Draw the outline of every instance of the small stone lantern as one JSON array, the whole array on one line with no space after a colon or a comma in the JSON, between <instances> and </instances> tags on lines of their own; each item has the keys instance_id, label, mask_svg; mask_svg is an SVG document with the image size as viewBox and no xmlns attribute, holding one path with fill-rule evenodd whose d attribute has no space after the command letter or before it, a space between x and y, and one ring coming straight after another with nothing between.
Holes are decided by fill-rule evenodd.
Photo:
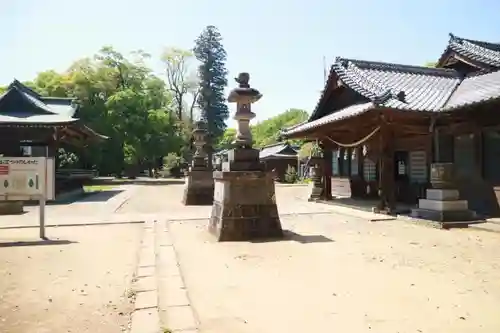
<instances>
[{"instance_id":1,"label":"small stone lantern","mask_svg":"<svg viewBox=\"0 0 500 333\"><path fill-rule=\"evenodd\" d=\"M194 155L191 170L206 170L207 168L206 162L205 160L207 155L205 151L204 147L206 143L206 137L208 133L206 127L206 123L202 121L198 121L195 123L195 127L193 131L193 136L195 148L196 149Z\"/></svg>"},{"instance_id":2,"label":"small stone lantern","mask_svg":"<svg viewBox=\"0 0 500 333\"><path fill-rule=\"evenodd\" d=\"M186 179L183 198L183 203L186 205L211 205L213 201L213 190L214 186L212 174L212 171L207 168L205 146L206 143L207 129L206 123L202 121L196 121L192 136L193 134L194 144L196 149L190 169L186 174Z\"/></svg>"},{"instance_id":3,"label":"small stone lantern","mask_svg":"<svg viewBox=\"0 0 500 333\"><path fill-rule=\"evenodd\" d=\"M322 150L318 143L316 142L311 149L311 160L313 164L310 170L311 172L311 178L312 182L310 186L311 190L311 193L309 197L308 201L315 201L320 199L323 192L322 181L321 169L318 163L317 158L322 157Z\"/></svg>"}]
</instances>

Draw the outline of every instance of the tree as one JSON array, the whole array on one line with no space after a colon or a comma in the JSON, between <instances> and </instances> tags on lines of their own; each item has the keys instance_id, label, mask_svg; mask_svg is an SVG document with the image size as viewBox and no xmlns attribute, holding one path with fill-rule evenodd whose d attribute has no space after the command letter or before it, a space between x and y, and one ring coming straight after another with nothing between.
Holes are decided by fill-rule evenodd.
<instances>
[{"instance_id":1,"label":"tree","mask_svg":"<svg viewBox=\"0 0 500 333\"><path fill-rule=\"evenodd\" d=\"M425 63L424 66L424 67L435 68L437 66L437 62L433 61L429 61Z\"/></svg>"},{"instance_id":2,"label":"tree","mask_svg":"<svg viewBox=\"0 0 500 333\"><path fill-rule=\"evenodd\" d=\"M198 69L198 74L200 90L197 102L201 109L202 118L207 122L209 135L208 138L209 143L215 143L223 134L227 126L225 122L229 118L229 113L224 94L224 90L227 85L227 71L225 65L227 55L222 43L222 37L217 28L211 25L206 27L200 35L195 41L194 54L197 60L201 63ZM212 155L211 149L208 153L209 168L211 167Z\"/></svg>"},{"instance_id":3,"label":"tree","mask_svg":"<svg viewBox=\"0 0 500 333\"><path fill-rule=\"evenodd\" d=\"M177 48L169 48L164 51L161 58L165 66L165 72L167 80L168 89L172 93L176 106L176 112L178 119L182 121L186 103L185 99L187 94L190 93L192 98L189 109L189 114L190 122L193 123L193 111L196 105L199 92L199 87L195 79L189 69L189 65L190 61L193 56L193 53L189 51Z\"/></svg>"},{"instance_id":4,"label":"tree","mask_svg":"<svg viewBox=\"0 0 500 333\"><path fill-rule=\"evenodd\" d=\"M262 121L251 127L255 146L260 147L278 142L278 136L281 129L287 128L307 120L309 116L306 111L292 108L278 115Z\"/></svg>"}]
</instances>

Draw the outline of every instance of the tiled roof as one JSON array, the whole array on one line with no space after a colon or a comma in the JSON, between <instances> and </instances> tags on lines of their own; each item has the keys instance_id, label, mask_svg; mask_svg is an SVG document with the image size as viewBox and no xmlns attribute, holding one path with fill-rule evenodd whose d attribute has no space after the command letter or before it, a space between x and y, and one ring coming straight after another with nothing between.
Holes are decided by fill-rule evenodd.
<instances>
[{"instance_id":1,"label":"tiled roof","mask_svg":"<svg viewBox=\"0 0 500 333\"><path fill-rule=\"evenodd\" d=\"M300 133L315 128L344 119L352 117L366 112L375 108L376 106L373 102L367 102L369 103L357 104L353 105L315 120L290 128L282 130L281 135L285 136L285 137L296 133Z\"/></svg>"},{"instance_id":2,"label":"tiled roof","mask_svg":"<svg viewBox=\"0 0 500 333\"><path fill-rule=\"evenodd\" d=\"M44 98L15 79L9 86L8 90L0 96L0 102L4 99L13 94L21 98L34 107L34 110L22 110L9 107L0 110L0 123L11 123L24 124L43 123L48 124L65 123L69 123L77 121L73 116L77 108L72 103L72 99L62 98Z\"/></svg>"},{"instance_id":3,"label":"tiled roof","mask_svg":"<svg viewBox=\"0 0 500 333\"><path fill-rule=\"evenodd\" d=\"M292 149L295 153L295 154L290 156L295 156L296 154L297 153L295 149L291 147L288 143L284 142L280 142L275 144L269 145L262 148L259 153L259 158L261 159L266 158L272 156L287 155L291 155L282 153L287 149Z\"/></svg>"},{"instance_id":4,"label":"tiled roof","mask_svg":"<svg viewBox=\"0 0 500 333\"><path fill-rule=\"evenodd\" d=\"M500 71L486 74L479 74L465 78L454 69L432 68L338 58L332 67L327 84L333 82L337 77L341 82L367 99L365 103L352 105L323 117L282 131L282 135L288 136L343 119L355 116L375 108L389 108L421 112L442 112L449 111L455 108L500 97ZM316 108L322 107L321 100ZM325 91L329 87L325 86ZM317 114L317 110L313 113Z\"/></svg>"},{"instance_id":5,"label":"tiled roof","mask_svg":"<svg viewBox=\"0 0 500 333\"><path fill-rule=\"evenodd\" d=\"M458 54L470 59L476 61L495 67L500 67L500 44L474 40L458 37L450 33L450 38L447 49L451 49Z\"/></svg>"},{"instance_id":6,"label":"tiled roof","mask_svg":"<svg viewBox=\"0 0 500 333\"><path fill-rule=\"evenodd\" d=\"M495 72L478 75L473 75L464 79L458 87L444 107L446 111L462 107L479 102L483 102L494 99L500 99L500 70Z\"/></svg>"},{"instance_id":7,"label":"tiled roof","mask_svg":"<svg viewBox=\"0 0 500 333\"><path fill-rule=\"evenodd\" d=\"M454 70L413 66L338 58L333 65L335 71L342 82L377 105L391 108L408 109L419 111L437 111L443 106L459 83L461 78Z\"/></svg>"}]
</instances>

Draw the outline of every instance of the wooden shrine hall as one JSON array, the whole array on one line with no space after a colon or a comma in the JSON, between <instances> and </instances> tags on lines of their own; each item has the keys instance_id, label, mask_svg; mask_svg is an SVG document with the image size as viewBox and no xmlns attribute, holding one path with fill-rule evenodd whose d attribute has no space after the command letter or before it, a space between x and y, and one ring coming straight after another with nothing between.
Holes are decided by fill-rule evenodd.
<instances>
[{"instance_id":1,"label":"wooden shrine hall","mask_svg":"<svg viewBox=\"0 0 500 333\"><path fill-rule=\"evenodd\" d=\"M42 156L55 157L57 166L57 149L63 144L75 147L83 147L92 142L99 142L107 138L96 133L75 117L78 107L71 98L44 97L15 79L0 97L0 132L2 136L2 141L0 145L0 154L11 157L32 156ZM94 177L94 172L90 170L56 170L55 181L55 195L77 188L81 188L83 181Z\"/></svg>"},{"instance_id":2,"label":"wooden shrine hall","mask_svg":"<svg viewBox=\"0 0 500 333\"><path fill-rule=\"evenodd\" d=\"M319 143L323 152L323 161L321 167L323 198L328 200L335 196L349 196L353 198L379 198L380 207L395 207L397 202L416 204L430 186L430 163L453 163L454 173L454 185L459 191L461 198L468 201L469 208L481 214L492 216L500 213L500 92L500 44L471 40L450 35L449 42L434 68L338 58L332 66L326 84L315 109L307 122L283 130L281 135L286 138L305 138Z\"/></svg>"}]
</instances>

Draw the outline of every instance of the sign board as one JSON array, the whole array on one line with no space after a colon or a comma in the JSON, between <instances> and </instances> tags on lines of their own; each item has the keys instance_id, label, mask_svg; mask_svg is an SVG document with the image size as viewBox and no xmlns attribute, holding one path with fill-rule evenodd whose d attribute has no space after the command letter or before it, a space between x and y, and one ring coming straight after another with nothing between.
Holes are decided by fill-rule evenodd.
<instances>
[{"instance_id":1,"label":"sign board","mask_svg":"<svg viewBox=\"0 0 500 333\"><path fill-rule=\"evenodd\" d=\"M24 200L37 199L43 197L50 200L53 195L54 183L54 165L53 160L49 163L49 159L42 157L0 157L0 196L4 200Z\"/></svg>"}]
</instances>

